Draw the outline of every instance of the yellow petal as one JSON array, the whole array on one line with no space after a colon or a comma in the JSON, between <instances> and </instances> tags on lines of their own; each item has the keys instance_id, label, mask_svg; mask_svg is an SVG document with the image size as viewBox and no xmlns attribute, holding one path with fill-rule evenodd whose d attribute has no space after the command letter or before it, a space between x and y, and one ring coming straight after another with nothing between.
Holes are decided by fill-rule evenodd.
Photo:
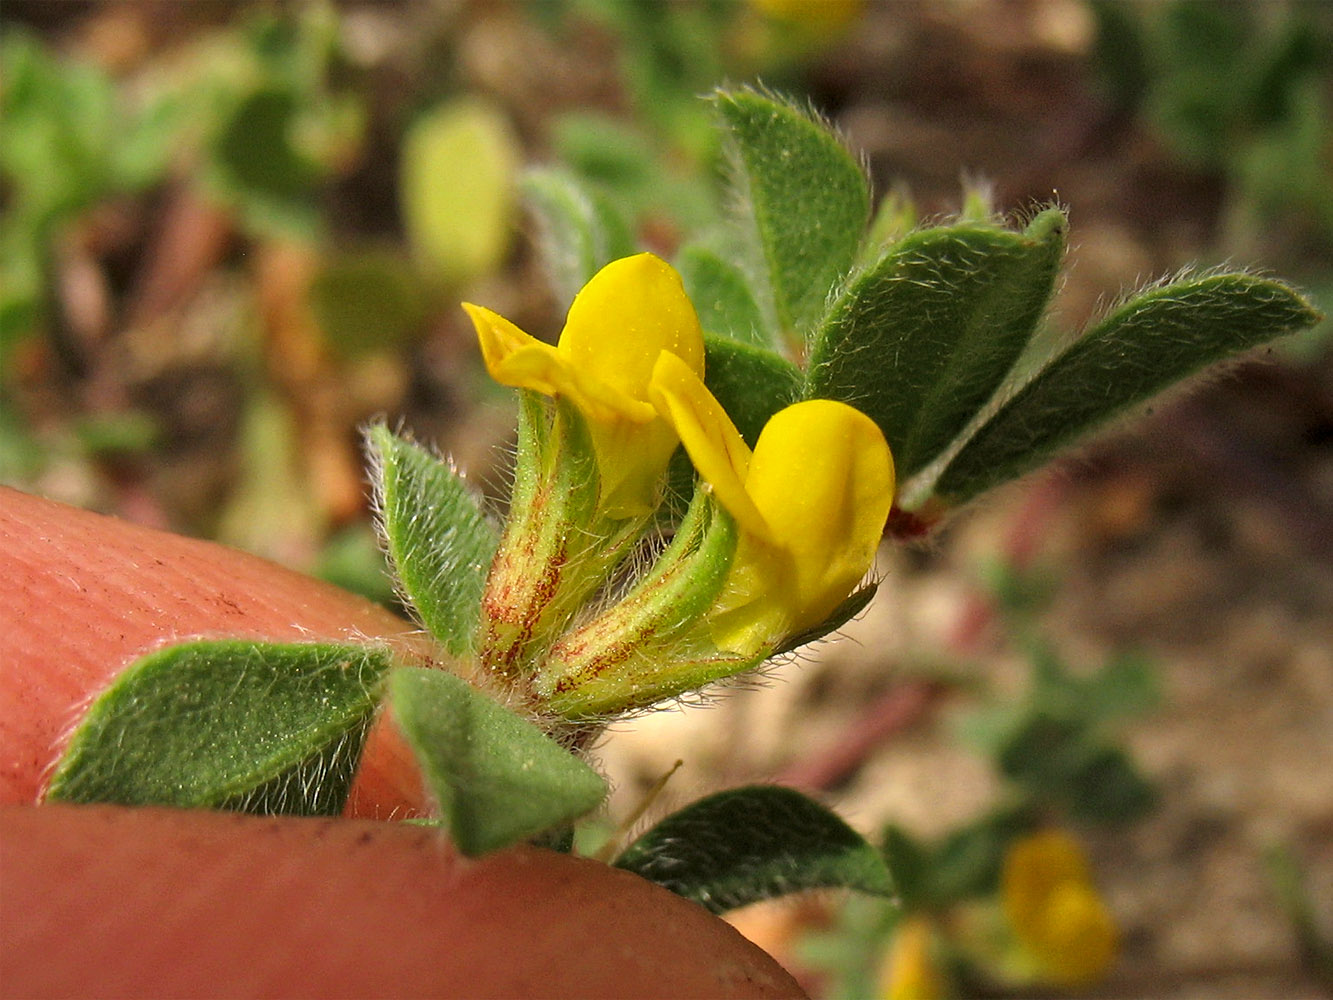
<instances>
[{"instance_id":1,"label":"yellow petal","mask_svg":"<svg viewBox=\"0 0 1333 1000\"><path fill-rule=\"evenodd\" d=\"M790 596L793 632L821 623L853 589L871 567L892 502L894 483L893 461L880 429L871 419L851 406L831 400L814 400L793 404L771 417L760 435L745 478L745 489L774 537L794 561L796 593Z\"/></svg>"},{"instance_id":2,"label":"yellow petal","mask_svg":"<svg viewBox=\"0 0 1333 1000\"><path fill-rule=\"evenodd\" d=\"M1097 978L1111 964L1118 946L1118 933L1114 920L1092 883L1083 851L1074 839L1061 831L1044 831L1019 840L1009 849L1004 866L1002 893L1005 912L1020 944L1038 963L1047 979L1069 985L1083 985Z\"/></svg>"},{"instance_id":3,"label":"yellow petal","mask_svg":"<svg viewBox=\"0 0 1333 1000\"><path fill-rule=\"evenodd\" d=\"M533 390L549 396L561 395L569 399L593 422L610 422L620 420L642 423L655 419L655 412L646 400L632 399L574 367L567 356L556 348L532 337L503 317L486 308L469 303L462 304L474 323L486 368L493 379L503 385Z\"/></svg>"},{"instance_id":4,"label":"yellow petal","mask_svg":"<svg viewBox=\"0 0 1333 1000\"><path fill-rule=\"evenodd\" d=\"M702 375L704 360L703 338L696 313L673 267L652 254L645 253L617 260L603 267L581 290L570 307L558 348L576 370L635 400L649 401L648 387L658 355L665 350L678 357L693 374Z\"/></svg>"},{"instance_id":5,"label":"yellow petal","mask_svg":"<svg viewBox=\"0 0 1333 1000\"><path fill-rule=\"evenodd\" d=\"M771 537L768 527L746 491L745 480L750 460L750 450L722 407L687 363L664 350L657 359L652 373L650 393L658 412L674 428L700 476L710 485L716 498L736 520L743 531L765 538Z\"/></svg>"},{"instance_id":6,"label":"yellow petal","mask_svg":"<svg viewBox=\"0 0 1333 1000\"><path fill-rule=\"evenodd\" d=\"M888 957L882 972L880 995L886 1000L938 1000L946 996L945 979L934 953L934 932L926 917L916 916L904 919L896 929Z\"/></svg>"},{"instance_id":7,"label":"yellow petal","mask_svg":"<svg viewBox=\"0 0 1333 1000\"><path fill-rule=\"evenodd\" d=\"M663 472L678 443L674 430L650 411L651 421L636 423L624 418L612 421L589 422L589 431L602 479L599 506L608 517L617 518L648 515L658 505Z\"/></svg>"},{"instance_id":8,"label":"yellow petal","mask_svg":"<svg viewBox=\"0 0 1333 1000\"><path fill-rule=\"evenodd\" d=\"M559 370L566 366L555 348L534 338L500 315L484 307L465 302L461 305L471 319L477 334L484 362L491 377L503 385L532 389L547 395L555 395L564 379Z\"/></svg>"}]
</instances>

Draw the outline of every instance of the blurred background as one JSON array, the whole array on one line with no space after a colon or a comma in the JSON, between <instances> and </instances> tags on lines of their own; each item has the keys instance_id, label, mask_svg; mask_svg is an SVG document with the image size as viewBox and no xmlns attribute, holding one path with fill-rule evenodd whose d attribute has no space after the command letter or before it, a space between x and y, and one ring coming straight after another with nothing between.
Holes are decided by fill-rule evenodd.
<instances>
[{"instance_id":1,"label":"blurred background","mask_svg":"<svg viewBox=\"0 0 1333 1000\"><path fill-rule=\"evenodd\" d=\"M1075 329L1122 293L1188 265L1250 267L1294 281L1327 313L1333 294L1333 5L1323 2L950 0L928 3L839 0L603 0L242 3L225 0L7 0L0 15L0 482L122 518L242 547L394 605L370 520L359 429L379 415L453 456L480 491L504 501L513 399L485 379L460 299L482 302L540 336L558 332L570 290L542 255L542 228L563 211L595 215L610 246L670 252L724 213L720 146L703 96L718 85L760 81L817 109L864 155L878 196L896 197L911 220L943 220L976 199L1009 214L1057 201L1071 214L1071 253L1052 334ZM618 789L612 815L626 815L679 757L686 761L649 813L746 781L782 780L818 793L866 834L934 846L933 868L948 870L951 843L985 856L968 891L920 902L955 990L967 996L1030 992L1040 980L1006 968L971 932L1001 890L995 822L1016 805L1075 831L1119 929L1120 958L1090 982L1041 984L1057 994L1240 997L1330 994L1333 974L1333 339L1324 326L1226 369L1047 471L965 512L928 543L881 553L882 590L867 614L761 687L720 695L706 712L665 712L617 727L598 750ZM823 996L892 991L889 956L900 918L830 896L742 911L735 919ZM1070 777L1039 765L1092 747L1121 763ZM1040 728L1054 712L1078 739Z\"/></svg>"}]
</instances>

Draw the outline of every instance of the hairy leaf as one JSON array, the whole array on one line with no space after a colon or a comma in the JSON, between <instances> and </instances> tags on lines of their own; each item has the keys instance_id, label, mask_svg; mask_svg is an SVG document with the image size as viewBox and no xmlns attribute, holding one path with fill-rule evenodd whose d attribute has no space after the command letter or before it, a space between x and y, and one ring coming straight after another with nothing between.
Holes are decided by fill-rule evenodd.
<instances>
[{"instance_id":1,"label":"hairy leaf","mask_svg":"<svg viewBox=\"0 0 1333 1000\"><path fill-rule=\"evenodd\" d=\"M606 783L595 771L536 727L458 677L437 669L402 667L390 677L390 699L395 716L414 751L449 832L462 853L475 856L553 830L594 809L606 795Z\"/></svg>"},{"instance_id":2,"label":"hairy leaf","mask_svg":"<svg viewBox=\"0 0 1333 1000\"><path fill-rule=\"evenodd\" d=\"M748 903L810 888L845 887L877 894L892 892L892 878L879 852L829 810L793 789L776 786L753 786L712 795L666 818L629 846L615 862L617 866L633 872L719 913Z\"/></svg>"},{"instance_id":3,"label":"hairy leaf","mask_svg":"<svg viewBox=\"0 0 1333 1000\"><path fill-rule=\"evenodd\" d=\"M774 413L795 401L800 395L802 376L796 367L773 351L714 336L706 336L705 383L729 415L748 444L753 448L766 422Z\"/></svg>"},{"instance_id":4,"label":"hairy leaf","mask_svg":"<svg viewBox=\"0 0 1333 1000\"><path fill-rule=\"evenodd\" d=\"M279 644L240 640L192 642L166 648L135 661L95 702L73 738L51 782L46 799L53 801L230 808L263 813L336 814L342 809L360 754L365 730L379 702L382 678L391 660L386 652L366 647L331 644Z\"/></svg>"},{"instance_id":5,"label":"hairy leaf","mask_svg":"<svg viewBox=\"0 0 1333 1000\"><path fill-rule=\"evenodd\" d=\"M411 602L425 627L453 654L462 654L472 649L486 575L498 543L498 535L457 473L446 463L419 446L396 435L380 423L369 430L368 438L375 474L376 496L384 542L405 596Z\"/></svg>"},{"instance_id":6,"label":"hairy leaf","mask_svg":"<svg viewBox=\"0 0 1333 1000\"><path fill-rule=\"evenodd\" d=\"M965 223L923 230L909 235L847 285L817 333L811 356L807 397L839 399L859 407L880 425L892 450L898 475L904 479L922 468L951 442L994 392L1024 348L1051 295L1064 247L1065 217L1052 208L1039 216L1025 234L982 223Z\"/></svg>"},{"instance_id":7,"label":"hairy leaf","mask_svg":"<svg viewBox=\"0 0 1333 1000\"><path fill-rule=\"evenodd\" d=\"M713 99L731 152L733 199L752 240L756 242L761 269L768 282L769 301L778 325L788 334L802 339L812 332L826 308L828 295L852 266L868 223L870 204L866 175L830 129L788 104L748 90L718 92Z\"/></svg>"},{"instance_id":8,"label":"hairy leaf","mask_svg":"<svg viewBox=\"0 0 1333 1000\"><path fill-rule=\"evenodd\" d=\"M525 199L536 220L543 254L553 287L560 301L570 302L594 274L608 262L634 253L635 247L629 226L606 198L564 170L544 168L528 171L521 185Z\"/></svg>"},{"instance_id":9,"label":"hairy leaf","mask_svg":"<svg viewBox=\"0 0 1333 1000\"><path fill-rule=\"evenodd\" d=\"M936 483L935 492L953 502L962 502L1038 467L1062 447L1213 362L1314 324L1320 317L1308 302L1283 283L1245 274L1230 273L1197 277L1154 288L1131 299L1096 325L1037 374L986 422L948 465Z\"/></svg>"},{"instance_id":10,"label":"hairy leaf","mask_svg":"<svg viewBox=\"0 0 1333 1000\"><path fill-rule=\"evenodd\" d=\"M760 347L771 347L773 342L748 280L739 267L710 247L693 243L682 249L675 263L684 287L698 314L701 326L705 333L722 336Z\"/></svg>"}]
</instances>

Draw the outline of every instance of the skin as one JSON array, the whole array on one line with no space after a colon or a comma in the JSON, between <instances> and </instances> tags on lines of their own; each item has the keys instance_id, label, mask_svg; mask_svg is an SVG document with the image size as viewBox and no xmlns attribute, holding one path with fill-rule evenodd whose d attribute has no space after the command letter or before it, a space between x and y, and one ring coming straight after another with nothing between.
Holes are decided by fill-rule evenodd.
<instances>
[{"instance_id":1,"label":"skin","mask_svg":"<svg viewBox=\"0 0 1333 1000\"><path fill-rule=\"evenodd\" d=\"M796 997L801 989L769 956L703 910L637 877L587 860L522 846L469 862L432 829L353 818L324 820L95 806L35 805L61 745L91 699L130 661L164 643L196 636L329 639L377 638L420 662L429 653L414 629L372 604L239 552L146 529L0 488L0 581L9 623L0 632L0 871L0 997L87 996L217 996ZM425 810L417 771L397 732L386 718L373 731L348 810L355 817L405 816Z\"/></svg>"}]
</instances>

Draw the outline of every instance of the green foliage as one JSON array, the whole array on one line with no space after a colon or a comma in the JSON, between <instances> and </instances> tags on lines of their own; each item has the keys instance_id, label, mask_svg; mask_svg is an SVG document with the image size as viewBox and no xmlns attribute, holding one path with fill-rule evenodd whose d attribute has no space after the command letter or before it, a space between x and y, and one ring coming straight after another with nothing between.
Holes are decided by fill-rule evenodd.
<instances>
[{"instance_id":1,"label":"green foliage","mask_svg":"<svg viewBox=\"0 0 1333 1000\"><path fill-rule=\"evenodd\" d=\"M723 39L737 5L710 0L699 3L661 3L656 0L572 0L570 7L612 31L619 41L619 71L642 116L654 126L654 131L670 138L677 145L698 154L712 142L705 113L696 98L725 76ZM587 30L577 23L565 26L568 31Z\"/></svg>"},{"instance_id":2,"label":"green foliage","mask_svg":"<svg viewBox=\"0 0 1333 1000\"><path fill-rule=\"evenodd\" d=\"M796 367L771 350L724 338L706 336L705 380L708 388L724 407L749 445L753 448L769 416L798 399L803 376Z\"/></svg>"},{"instance_id":3,"label":"green foliage","mask_svg":"<svg viewBox=\"0 0 1333 1000\"><path fill-rule=\"evenodd\" d=\"M762 309L770 310L783 334L797 343L811 335L826 309L827 298L853 265L870 215L868 182L859 165L828 128L791 106L750 91L718 91L713 101L726 138L732 167L731 184L735 208L749 234L755 257L752 270L761 278L756 289Z\"/></svg>"},{"instance_id":4,"label":"green foliage","mask_svg":"<svg viewBox=\"0 0 1333 1000\"><path fill-rule=\"evenodd\" d=\"M345 801L368 725L378 704L382 679L390 664L388 654L372 648L329 644L276 644L244 640L192 642L169 647L135 661L94 703L61 760L47 792L48 801L224 808L260 813L337 814Z\"/></svg>"},{"instance_id":5,"label":"green foliage","mask_svg":"<svg viewBox=\"0 0 1333 1000\"><path fill-rule=\"evenodd\" d=\"M1320 315L1294 291L1280 282L1243 274L1212 274L1166 284L1137 295L1111 313L1050 362L998 408L951 461L934 486L937 493L957 503L1032 470L1083 435L1220 359L1314 324Z\"/></svg>"},{"instance_id":6,"label":"green foliage","mask_svg":"<svg viewBox=\"0 0 1333 1000\"><path fill-rule=\"evenodd\" d=\"M0 41L0 65L3 69L3 84L0 88L0 118L4 123L4 141L0 143L0 176L5 192L5 222L0 235L0 372L8 369L7 359L14 343L34 330L45 308L53 241L74 217L104 199L145 189L162 178L173 148L173 130L180 122L176 111L168 101L128 103L107 75L87 62L66 62L50 54L37 39L20 29L8 27Z\"/></svg>"},{"instance_id":7,"label":"green foliage","mask_svg":"<svg viewBox=\"0 0 1333 1000\"><path fill-rule=\"evenodd\" d=\"M883 896L893 892L892 878L879 853L831 811L792 789L775 786L755 786L714 794L666 818L629 846L614 863L719 913L752 902L810 888L848 887Z\"/></svg>"},{"instance_id":8,"label":"green foliage","mask_svg":"<svg viewBox=\"0 0 1333 1000\"><path fill-rule=\"evenodd\" d=\"M522 180L521 189L537 223L539 238L554 290L562 301L570 302L587 281L604 265L634 252L634 243L627 223L610 199L566 170L555 168L530 169Z\"/></svg>"},{"instance_id":9,"label":"green foliage","mask_svg":"<svg viewBox=\"0 0 1333 1000\"><path fill-rule=\"evenodd\" d=\"M1114 655L1098 670L1080 673L1070 669L1048 643L1031 637L1024 642L1030 665L1030 680L1021 700L980 711L967 721L961 732L996 762L995 766L1021 801L1089 823L1125 823L1141 818L1156 805L1156 792L1126 752L1110 736L1114 724L1155 708L1159 700L1155 673L1145 657L1131 650ZM1016 616L1015 627L1021 630L1033 609L1024 607Z\"/></svg>"},{"instance_id":10,"label":"green foliage","mask_svg":"<svg viewBox=\"0 0 1333 1000\"><path fill-rule=\"evenodd\" d=\"M499 110L475 99L460 99L422 114L406 132L402 153L400 186L406 231L424 272L432 279L457 288L497 268L508 249L516 206L519 151L506 119Z\"/></svg>"},{"instance_id":11,"label":"green foliage","mask_svg":"<svg viewBox=\"0 0 1333 1000\"><path fill-rule=\"evenodd\" d=\"M499 539L464 482L449 465L422 448L398 436L381 424L370 429L367 440L376 469L377 502L385 546L403 591L423 623L450 653L462 655L473 648L484 580Z\"/></svg>"},{"instance_id":12,"label":"green foliage","mask_svg":"<svg viewBox=\"0 0 1333 1000\"><path fill-rule=\"evenodd\" d=\"M439 669L404 667L392 673L389 683L392 709L419 762L446 828L461 851L468 855L482 854L565 825L596 807L606 795L606 784L595 771L532 724L459 677Z\"/></svg>"},{"instance_id":13,"label":"green foliage","mask_svg":"<svg viewBox=\"0 0 1333 1000\"><path fill-rule=\"evenodd\" d=\"M244 194L251 212L283 228L306 230L316 226L315 184L319 176L318 164L293 142L300 107L297 95L287 90L274 88L257 90L244 96L223 124L215 138L212 150L217 178L227 189Z\"/></svg>"},{"instance_id":14,"label":"green foliage","mask_svg":"<svg viewBox=\"0 0 1333 1000\"><path fill-rule=\"evenodd\" d=\"M675 263L686 291L697 311L702 329L708 334L728 338L758 347L768 347L774 342L773 333L767 327L745 273L728 256L706 244L694 243L682 248Z\"/></svg>"},{"instance_id":15,"label":"green foliage","mask_svg":"<svg viewBox=\"0 0 1333 1000\"><path fill-rule=\"evenodd\" d=\"M1058 209L1047 209L1023 235L986 224L966 223L923 230L907 235L874 264L855 277L835 301L812 346L807 396L838 399L854 404L878 422L894 452L898 474L904 478L920 470L952 441L1000 384L1027 343L1051 295L1064 248L1065 218Z\"/></svg>"},{"instance_id":16,"label":"green foliage","mask_svg":"<svg viewBox=\"0 0 1333 1000\"><path fill-rule=\"evenodd\" d=\"M882 849L887 863L894 874L900 902L905 911L940 910L964 901L992 895L998 890L1005 854L1012 841L1035 828L1039 820L1038 814L1029 807L1020 805L997 808L954 830L932 843L915 838L898 826L891 824L885 828L882 839Z\"/></svg>"},{"instance_id":17,"label":"green foliage","mask_svg":"<svg viewBox=\"0 0 1333 1000\"><path fill-rule=\"evenodd\" d=\"M200 143L203 155L197 175L215 197L231 208L244 228L257 234L313 239L324 227L317 197L342 151L355 144L361 132L363 112L359 98L331 85L341 61L336 13L329 7L312 3L291 18L269 11L258 12L242 22L238 29L218 37L191 62L198 67L192 75L174 83L182 107L208 110L193 126L193 140Z\"/></svg>"},{"instance_id":18,"label":"green foliage","mask_svg":"<svg viewBox=\"0 0 1333 1000\"><path fill-rule=\"evenodd\" d=\"M1107 89L1119 106L1139 113L1185 165L1222 175L1229 182L1232 206L1251 226L1268 226L1279 216L1313 225L1327 239L1333 236L1333 175L1326 143L1333 116L1333 15L1324 4L1254 4L1198 3L1182 0L1133 5L1100 0L1092 5L1098 22L1097 57Z\"/></svg>"}]
</instances>

